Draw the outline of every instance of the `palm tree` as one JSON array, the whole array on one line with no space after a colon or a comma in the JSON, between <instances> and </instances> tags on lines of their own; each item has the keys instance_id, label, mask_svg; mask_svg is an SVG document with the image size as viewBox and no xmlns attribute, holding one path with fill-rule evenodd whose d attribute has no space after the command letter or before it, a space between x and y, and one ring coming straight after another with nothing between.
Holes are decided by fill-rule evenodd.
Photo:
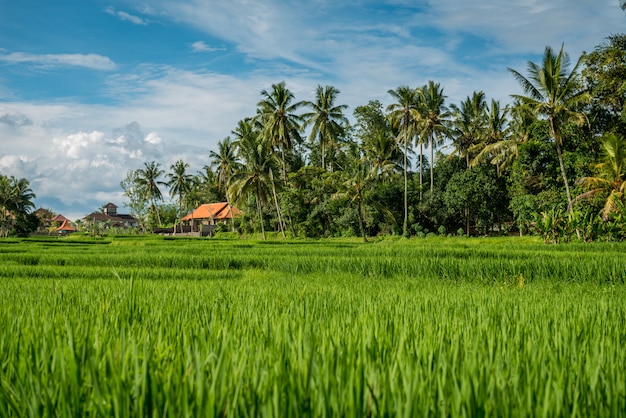
<instances>
[{"instance_id":1,"label":"palm tree","mask_svg":"<svg viewBox=\"0 0 626 418\"><path fill-rule=\"evenodd\" d=\"M420 126L420 137L429 144L430 150L430 183L431 191L434 187L434 151L443 141L444 135L448 135L449 130L447 126L451 114L448 109L444 105L446 96L443 93L443 89L438 82L429 81L428 84L420 89L423 96L419 102L420 104L421 121Z\"/></svg>"},{"instance_id":2,"label":"palm tree","mask_svg":"<svg viewBox=\"0 0 626 418\"><path fill-rule=\"evenodd\" d=\"M404 194L404 209L403 236L408 236L408 163L407 159L409 143L415 132L415 128L416 122L420 117L417 106L418 91L407 86L401 86L394 90L387 91L397 102L388 106L389 117L400 125L400 135L398 139L403 145Z\"/></svg>"},{"instance_id":3,"label":"palm tree","mask_svg":"<svg viewBox=\"0 0 626 418\"><path fill-rule=\"evenodd\" d=\"M603 211L603 219L606 220L611 213L624 206L626 193L626 141L624 137L614 133L606 135L603 139L602 144L602 153L601 162L595 166L598 174L596 177L586 177L579 180L580 185L588 190L576 198L576 200L592 198L598 196L606 196L606 199Z\"/></svg>"},{"instance_id":4,"label":"palm tree","mask_svg":"<svg viewBox=\"0 0 626 418\"><path fill-rule=\"evenodd\" d=\"M471 167L488 160L497 167L497 172L500 174L517 158L519 145L528 141L530 137L530 127L534 121L534 117L525 106L520 106L518 102L510 108L506 108L500 112L500 116L501 123L496 122L499 118L493 106L490 114L489 143L486 144L471 162ZM510 120L505 116L510 113ZM501 126L498 131L497 125Z\"/></svg>"},{"instance_id":5,"label":"palm tree","mask_svg":"<svg viewBox=\"0 0 626 418\"><path fill-rule=\"evenodd\" d=\"M577 70L582 58L582 55L568 74L569 56L564 52L563 45L557 55L550 46L546 46L541 66L529 60L527 70L529 75L528 79L518 72L510 68L509 70L520 84L526 95L512 95L515 99L519 100L522 105L526 106L536 114L547 118L551 136L555 143L559 164L567 195L569 211L571 210L572 200L569 185L562 154L563 137L561 128L570 121L582 126L586 119L585 114L578 110L580 106L590 101L590 94L584 90L580 88L577 77Z\"/></svg>"},{"instance_id":6,"label":"palm tree","mask_svg":"<svg viewBox=\"0 0 626 418\"><path fill-rule=\"evenodd\" d=\"M267 160L264 165L267 169L268 177L277 214L277 218L280 232L285 238L285 226L282 217L281 209L278 200L274 176L276 155L273 151L271 144L267 141L263 141L262 134L263 134L262 127L258 120L249 119L245 119L239 121L236 129L232 133L236 139L235 144L238 150L237 156L245 161L254 161L258 159L260 155L266 156Z\"/></svg>"},{"instance_id":7,"label":"palm tree","mask_svg":"<svg viewBox=\"0 0 626 418\"><path fill-rule=\"evenodd\" d=\"M454 150L450 155L458 155L465 158L467 169L470 169L470 157L473 151L475 151L478 145L485 140L487 127L487 105L484 91L477 92L475 91L471 97L469 96L463 101L459 107L453 104L451 107L453 111L452 132Z\"/></svg>"},{"instance_id":8,"label":"palm tree","mask_svg":"<svg viewBox=\"0 0 626 418\"><path fill-rule=\"evenodd\" d=\"M280 150L283 175L283 181L286 182L286 164L285 155L286 151L290 150L295 142L301 142L300 136L302 116L295 114L295 112L306 103L304 101L292 103L295 97L291 91L287 89L284 82L272 85L272 91L263 90L261 94L264 98L258 104L256 119L262 126L262 139L267 141L276 149Z\"/></svg>"},{"instance_id":9,"label":"palm tree","mask_svg":"<svg viewBox=\"0 0 626 418\"><path fill-rule=\"evenodd\" d=\"M386 129L379 129L371 136L364 140L363 147L366 160L372 165L372 173L383 177L383 179L390 177L394 172L398 172L403 170L404 155L397 142L390 131Z\"/></svg>"},{"instance_id":10,"label":"palm tree","mask_svg":"<svg viewBox=\"0 0 626 418\"><path fill-rule=\"evenodd\" d=\"M236 142L238 151L238 155L243 161L231 178L230 184L227 192L228 200L234 202L240 202L246 195L253 195L255 198L260 226L261 231L264 239L266 239L265 231L263 221L263 208L267 203L267 198L270 192L273 192L275 197L275 187L272 174L272 166L275 161L270 148L264 143L258 140L258 133L252 130L248 130L241 122L237 129L242 133L249 132L241 136ZM249 123L248 120L243 123Z\"/></svg>"},{"instance_id":11,"label":"palm tree","mask_svg":"<svg viewBox=\"0 0 626 418\"><path fill-rule=\"evenodd\" d=\"M28 180L24 179L18 179L13 176L9 177L0 174L0 236L4 237L8 236L9 231L15 224L16 219L29 213L35 206L34 201L35 195L31 189Z\"/></svg>"},{"instance_id":12,"label":"palm tree","mask_svg":"<svg viewBox=\"0 0 626 418\"><path fill-rule=\"evenodd\" d=\"M301 138L300 134L303 117L294 113L306 103L301 101L293 103L295 97L291 91L287 89L284 82L277 84L273 84L271 92L264 90L260 94L265 98L258 103L256 119L262 126L261 138L270 144L272 148L280 150L280 157L282 164L282 176L283 186L286 186L287 182L286 152L290 150L295 143L301 143ZM280 210L274 188L274 194L276 203L278 210L279 222L282 233L285 234ZM287 207L287 216L292 234L296 236L292 220ZM273 170L270 169L270 173L273 181Z\"/></svg>"},{"instance_id":13,"label":"palm tree","mask_svg":"<svg viewBox=\"0 0 626 418\"><path fill-rule=\"evenodd\" d=\"M326 169L325 160L326 148L335 148L348 123L348 119L343 115L343 110L347 109L348 105L341 105L335 106L336 97L341 92L333 86L325 86L317 85L316 98L315 102L304 102L305 105L312 108L312 112L306 113L301 116L304 120L303 128L312 125L309 141L312 143L319 142L321 153L321 163L324 170Z\"/></svg>"},{"instance_id":14,"label":"palm tree","mask_svg":"<svg viewBox=\"0 0 626 418\"><path fill-rule=\"evenodd\" d=\"M352 163L348 170L341 173L346 177L341 186L341 190L334 194L333 198L346 199L356 206L357 215L360 233L364 242L367 242L364 224L364 216L363 212L365 203L365 194L369 186L371 178L367 163L362 159L355 159Z\"/></svg>"},{"instance_id":15,"label":"palm tree","mask_svg":"<svg viewBox=\"0 0 626 418\"><path fill-rule=\"evenodd\" d=\"M218 189L221 193L226 190L231 176L237 169L238 164L236 153L236 147L229 137L227 137L218 142L218 152L210 151L209 156L211 159L211 165L216 168L218 179Z\"/></svg>"},{"instance_id":16,"label":"palm tree","mask_svg":"<svg viewBox=\"0 0 626 418\"><path fill-rule=\"evenodd\" d=\"M187 173L185 169L189 168L189 164L184 162L183 160L179 160L170 166L171 172L167 173L168 180L165 184L169 187L170 196L177 196L178 205L179 216L183 210L183 206L185 201L185 196L191 191L193 176ZM176 224L177 216L174 222L174 235L176 232Z\"/></svg>"},{"instance_id":17,"label":"palm tree","mask_svg":"<svg viewBox=\"0 0 626 418\"><path fill-rule=\"evenodd\" d=\"M156 203L157 200L162 200L163 197L158 185L165 185L165 183L158 180L160 176L164 174L164 171L160 168L160 164L154 161L148 163L144 163L145 168L137 170L137 180L138 184L144 191L146 199L151 202L156 214L158 224L161 225L160 215Z\"/></svg>"},{"instance_id":18,"label":"palm tree","mask_svg":"<svg viewBox=\"0 0 626 418\"><path fill-rule=\"evenodd\" d=\"M504 165L499 159L500 155L492 151L492 145L500 143L510 138L510 133L508 115L510 108L506 106L502 108L499 101L492 99L491 104L487 111L487 122L485 136L482 143L477 146L479 152L469 165L473 167L485 159L490 158L493 165L495 165L498 176L500 176Z\"/></svg>"}]
</instances>

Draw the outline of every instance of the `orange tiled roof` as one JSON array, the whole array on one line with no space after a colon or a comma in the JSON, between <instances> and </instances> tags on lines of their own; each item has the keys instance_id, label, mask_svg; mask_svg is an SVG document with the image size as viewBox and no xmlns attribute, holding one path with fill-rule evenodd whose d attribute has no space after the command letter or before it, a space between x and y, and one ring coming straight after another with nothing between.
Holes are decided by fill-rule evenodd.
<instances>
[{"instance_id":1,"label":"orange tiled roof","mask_svg":"<svg viewBox=\"0 0 626 418\"><path fill-rule=\"evenodd\" d=\"M65 220L57 230L58 231L66 231L73 232L77 231L77 229L71 225L69 221L67 220Z\"/></svg>"},{"instance_id":2,"label":"orange tiled roof","mask_svg":"<svg viewBox=\"0 0 626 418\"><path fill-rule=\"evenodd\" d=\"M58 222L63 223L67 221L69 221L70 220L62 215L58 214L59 215L55 215L51 220L53 222Z\"/></svg>"},{"instance_id":3,"label":"orange tiled roof","mask_svg":"<svg viewBox=\"0 0 626 418\"><path fill-rule=\"evenodd\" d=\"M225 202L206 204L201 205L191 213L181 218L181 221L185 221L193 219L205 219L209 218L219 220L235 218L240 216L244 213L239 209Z\"/></svg>"}]
</instances>

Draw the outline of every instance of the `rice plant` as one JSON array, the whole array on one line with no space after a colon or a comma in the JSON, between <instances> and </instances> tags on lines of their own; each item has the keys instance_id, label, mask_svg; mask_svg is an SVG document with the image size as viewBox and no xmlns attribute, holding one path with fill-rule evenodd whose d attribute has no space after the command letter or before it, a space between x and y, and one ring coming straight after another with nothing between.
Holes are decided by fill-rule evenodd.
<instances>
[{"instance_id":1,"label":"rice plant","mask_svg":"<svg viewBox=\"0 0 626 418\"><path fill-rule=\"evenodd\" d=\"M348 241L257 242L112 238L98 243L47 240L0 243L0 416L384 416L480 415L619 416L626 410L625 299L623 247L618 244L547 246L535 241L446 239L406 240L365 244Z\"/></svg>"}]
</instances>

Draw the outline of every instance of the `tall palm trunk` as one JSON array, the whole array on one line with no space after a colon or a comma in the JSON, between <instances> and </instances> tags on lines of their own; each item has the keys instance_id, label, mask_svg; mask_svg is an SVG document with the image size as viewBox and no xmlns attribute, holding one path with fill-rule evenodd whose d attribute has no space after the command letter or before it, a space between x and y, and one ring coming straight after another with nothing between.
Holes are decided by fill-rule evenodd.
<instances>
[{"instance_id":1,"label":"tall palm trunk","mask_svg":"<svg viewBox=\"0 0 626 418\"><path fill-rule=\"evenodd\" d=\"M363 217L362 212L362 207L360 199L357 202L357 214L361 235L364 242L367 242L366 234L365 233Z\"/></svg>"},{"instance_id":2,"label":"tall palm trunk","mask_svg":"<svg viewBox=\"0 0 626 418\"><path fill-rule=\"evenodd\" d=\"M282 168L282 172L283 186L287 188L287 180L286 165L284 148L282 147L281 146L282 162L283 166ZM289 222L289 226L293 237L297 236L294 228L292 218L290 214L289 206L287 206L286 211L287 218ZM284 229L283 231L283 236L285 236ZM285 228L286 230L286 225Z\"/></svg>"},{"instance_id":3,"label":"tall palm trunk","mask_svg":"<svg viewBox=\"0 0 626 418\"><path fill-rule=\"evenodd\" d=\"M407 162L408 140L407 130L405 127L404 154L404 212L403 235L404 237L408 237L408 177Z\"/></svg>"},{"instance_id":4,"label":"tall palm trunk","mask_svg":"<svg viewBox=\"0 0 626 418\"><path fill-rule=\"evenodd\" d=\"M263 218L262 213L262 209L260 201L260 191L258 185L257 186L257 196L256 200L259 219L263 240L266 240L266 236L264 226Z\"/></svg>"},{"instance_id":5,"label":"tall palm trunk","mask_svg":"<svg viewBox=\"0 0 626 418\"><path fill-rule=\"evenodd\" d=\"M432 201L432 195L434 187L434 173L433 169L434 165L434 135L432 132L430 135L430 181L431 199Z\"/></svg>"},{"instance_id":6,"label":"tall palm trunk","mask_svg":"<svg viewBox=\"0 0 626 418\"><path fill-rule=\"evenodd\" d=\"M157 205L156 206L156 202L153 197L152 202L155 213L157 217L157 222L159 227L161 227L162 224L161 221Z\"/></svg>"},{"instance_id":7,"label":"tall palm trunk","mask_svg":"<svg viewBox=\"0 0 626 418\"><path fill-rule=\"evenodd\" d=\"M270 167L269 173L272 187L272 191L275 204L276 208L279 226L280 231L284 238L285 237L286 237L280 208L277 197L273 173L273 171Z\"/></svg>"},{"instance_id":8,"label":"tall palm trunk","mask_svg":"<svg viewBox=\"0 0 626 418\"><path fill-rule=\"evenodd\" d=\"M421 140L420 143L420 154L419 158L420 170L420 203L422 202L423 194L423 144Z\"/></svg>"},{"instance_id":9,"label":"tall palm trunk","mask_svg":"<svg viewBox=\"0 0 626 418\"><path fill-rule=\"evenodd\" d=\"M551 132L555 142L559 164L562 176L565 186L568 203L568 211L572 211L572 199L570 191L569 184L565 168L562 154L561 141L560 137L557 132L554 119L551 116L549 119Z\"/></svg>"}]
</instances>

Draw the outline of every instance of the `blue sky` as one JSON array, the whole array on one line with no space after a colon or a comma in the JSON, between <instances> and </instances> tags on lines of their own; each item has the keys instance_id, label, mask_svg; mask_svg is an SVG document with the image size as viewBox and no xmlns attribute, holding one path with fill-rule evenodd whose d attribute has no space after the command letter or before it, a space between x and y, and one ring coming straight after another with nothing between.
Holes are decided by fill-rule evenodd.
<instances>
[{"instance_id":1,"label":"blue sky","mask_svg":"<svg viewBox=\"0 0 626 418\"><path fill-rule=\"evenodd\" d=\"M191 173L210 163L209 151L235 127L238 120L253 115L262 90L283 80L299 100L312 100L316 85L333 85L341 91L338 101L349 106L349 116L354 108L376 98L386 105L391 102L387 91L402 85L421 86L431 79L443 85L448 104L457 103L478 89L506 104L510 94L521 92L506 68L524 71L529 60L538 61L547 44L557 49L563 44L573 61L602 42L606 36L626 31L626 15L620 10L618 0L521 0L516 2L444 0L355 0L348 2L337 0L153 0L146 2L115 0L34 0L23 2L0 1L0 173L29 179L38 204L76 220L110 201L122 206L123 199L119 183L129 169L143 168L143 162L158 161L166 169L179 158L191 163Z\"/></svg>"}]
</instances>

